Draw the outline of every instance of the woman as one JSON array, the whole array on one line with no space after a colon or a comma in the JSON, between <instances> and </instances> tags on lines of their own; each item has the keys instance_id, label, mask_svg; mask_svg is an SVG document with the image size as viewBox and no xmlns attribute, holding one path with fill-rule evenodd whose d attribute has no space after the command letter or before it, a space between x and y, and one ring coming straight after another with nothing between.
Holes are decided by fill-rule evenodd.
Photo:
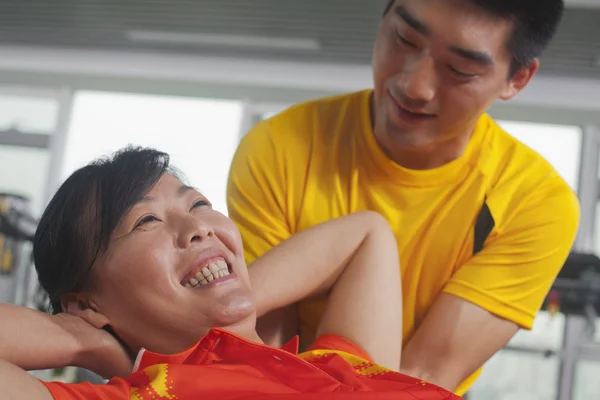
<instances>
[{"instance_id":1,"label":"woman","mask_svg":"<svg viewBox=\"0 0 600 400\"><path fill-rule=\"evenodd\" d=\"M0 381L5 397L37 400L106 399L195 399L202 395L208 398L308 398L329 397L378 398L452 398L451 393L395 372L400 364L401 310L400 278L395 240L385 221L374 213L356 214L316 226L289 239L246 268L241 240L237 228L228 218L213 210L205 197L182 182L168 164L168 155L150 149L128 148L109 159L100 160L75 172L59 189L42 216L34 242L34 258L41 285L47 291L55 315L50 316L27 309L5 305L0 308ZM320 337L308 351L297 355L297 341L278 349L263 345L255 330L256 317L309 296L326 295L330 298L320 329ZM107 385L41 383L24 371L68 365L80 366L112 378Z\"/></svg>"}]
</instances>

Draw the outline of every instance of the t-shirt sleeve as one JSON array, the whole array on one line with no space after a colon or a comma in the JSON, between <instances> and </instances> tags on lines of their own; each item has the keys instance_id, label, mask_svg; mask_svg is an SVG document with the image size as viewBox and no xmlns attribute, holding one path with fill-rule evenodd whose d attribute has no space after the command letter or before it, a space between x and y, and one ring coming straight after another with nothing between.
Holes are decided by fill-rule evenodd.
<instances>
[{"instance_id":1,"label":"t-shirt sleeve","mask_svg":"<svg viewBox=\"0 0 600 400\"><path fill-rule=\"evenodd\" d=\"M130 400L130 387L124 380L115 378L106 384L96 384L86 383L71 384L59 382L42 382L48 389L55 400Z\"/></svg>"},{"instance_id":2,"label":"t-shirt sleeve","mask_svg":"<svg viewBox=\"0 0 600 400\"><path fill-rule=\"evenodd\" d=\"M241 141L233 158L228 178L227 191L227 203L229 216L236 224L241 234L244 245L246 260L249 264L275 246L286 239L291 235L288 220L288 211L289 203L286 198L286 178L284 168L284 155L274 141L269 121L263 121L251 129Z\"/></svg>"},{"instance_id":3,"label":"t-shirt sleeve","mask_svg":"<svg viewBox=\"0 0 600 400\"><path fill-rule=\"evenodd\" d=\"M571 189L556 175L548 179L526 197L505 226L499 227L497 232L489 237L483 249L457 271L445 288L445 292L464 299L479 306L500 317L514 322L524 329L531 329L536 314L542 306L546 296L569 254L578 230L580 211L578 199Z\"/></svg>"},{"instance_id":4,"label":"t-shirt sleeve","mask_svg":"<svg viewBox=\"0 0 600 400\"><path fill-rule=\"evenodd\" d=\"M331 334L320 335L313 344L306 351L321 350L341 351L355 356L367 361L374 362L371 358L362 348L351 341L343 337Z\"/></svg>"}]
</instances>

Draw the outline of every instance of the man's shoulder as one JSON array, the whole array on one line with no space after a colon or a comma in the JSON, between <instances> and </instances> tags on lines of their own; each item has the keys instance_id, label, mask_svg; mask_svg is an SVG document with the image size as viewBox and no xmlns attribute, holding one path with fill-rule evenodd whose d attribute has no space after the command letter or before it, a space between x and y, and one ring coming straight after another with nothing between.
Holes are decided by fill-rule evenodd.
<instances>
[{"instance_id":1,"label":"man's shoulder","mask_svg":"<svg viewBox=\"0 0 600 400\"><path fill-rule=\"evenodd\" d=\"M371 91L363 91L320 98L296 104L277 114L260 122L249 131L243 140L261 140L268 136L269 140L277 143L291 141L299 139L306 141L308 136L319 135L326 131L331 134L342 119L349 119L356 118L361 108L365 104L364 99Z\"/></svg>"},{"instance_id":2,"label":"man's shoulder","mask_svg":"<svg viewBox=\"0 0 600 400\"><path fill-rule=\"evenodd\" d=\"M489 164L487 172L490 184L488 195L492 202L503 204L510 208L516 207L524 201L530 201L536 197L540 199L551 197L556 199L568 209L574 209L578 207L578 202L574 191L548 160L538 152L519 140L503 129L494 121L490 118L489 152L487 156L493 161Z\"/></svg>"},{"instance_id":3,"label":"man's shoulder","mask_svg":"<svg viewBox=\"0 0 600 400\"><path fill-rule=\"evenodd\" d=\"M364 99L369 96L372 90L364 90L355 92L320 98L296 104L279 114L271 118L271 120L280 120L290 118L307 117L324 117L327 119L337 118L340 116L331 112L347 111L351 112L355 110L348 110L349 107L360 107L364 104Z\"/></svg>"},{"instance_id":4,"label":"man's shoulder","mask_svg":"<svg viewBox=\"0 0 600 400\"><path fill-rule=\"evenodd\" d=\"M557 184L569 186L560 176L554 167L544 156L515 137L505 130L490 117L487 117L489 121L489 131L486 157L493 161L491 168L496 174L495 179L501 182L509 180L514 181L535 181L539 182L549 179L555 180Z\"/></svg>"}]
</instances>

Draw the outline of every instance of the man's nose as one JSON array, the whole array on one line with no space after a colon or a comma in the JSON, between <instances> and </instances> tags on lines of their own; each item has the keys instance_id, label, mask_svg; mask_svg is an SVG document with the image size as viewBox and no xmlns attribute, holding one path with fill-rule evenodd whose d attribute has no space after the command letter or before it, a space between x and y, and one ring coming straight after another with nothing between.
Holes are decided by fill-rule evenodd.
<instances>
[{"instance_id":1,"label":"man's nose","mask_svg":"<svg viewBox=\"0 0 600 400\"><path fill-rule=\"evenodd\" d=\"M434 98L436 93L437 79L434 62L430 56L424 55L420 55L407 62L402 72L398 78L397 84L404 97L403 100L407 103L406 105L412 108L420 108Z\"/></svg>"}]
</instances>

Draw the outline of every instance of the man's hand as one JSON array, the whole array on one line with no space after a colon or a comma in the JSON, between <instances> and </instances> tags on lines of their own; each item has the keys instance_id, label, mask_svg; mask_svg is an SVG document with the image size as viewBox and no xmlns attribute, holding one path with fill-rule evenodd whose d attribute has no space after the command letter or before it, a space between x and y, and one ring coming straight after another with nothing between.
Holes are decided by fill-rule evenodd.
<instances>
[{"instance_id":1,"label":"man's hand","mask_svg":"<svg viewBox=\"0 0 600 400\"><path fill-rule=\"evenodd\" d=\"M401 366L401 372L427 381L452 391L456 390L459 385L489 359L493 354L502 349L518 330L518 326L514 323L500 318L477 306L453 295L442 293L435 302L425 319L403 351Z\"/></svg>"},{"instance_id":2,"label":"man's hand","mask_svg":"<svg viewBox=\"0 0 600 400\"><path fill-rule=\"evenodd\" d=\"M116 339L109 333L104 330L96 328L81 318L67 313L62 313L52 317L58 325L74 338L77 350L73 357L73 365L87 369L107 379L117 376L121 377L125 377L131 374L133 362L127 352Z\"/></svg>"}]
</instances>

